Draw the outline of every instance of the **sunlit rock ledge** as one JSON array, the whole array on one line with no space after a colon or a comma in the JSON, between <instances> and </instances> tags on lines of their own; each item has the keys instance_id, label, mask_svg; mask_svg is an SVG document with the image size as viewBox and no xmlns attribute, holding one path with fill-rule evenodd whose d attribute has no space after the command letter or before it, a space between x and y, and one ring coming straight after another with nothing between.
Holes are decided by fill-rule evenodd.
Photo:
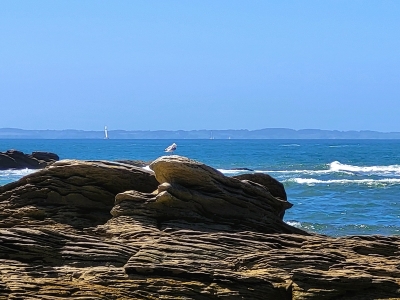
<instances>
[{"instance_id":1,"label":"sunlit rock ledge","mask_svg":"<svg viewBox=\"0 0 400 300\"><path fill-rule=\"evenodd\" d=\"M171 155L159 158L150 164L151 171L130 164L105 161L62 160L0 188L0 299L262 299L400 299L400 237L366 236L335 238L306 232L285 223L282 218L286 209L296 209L288 200L282 184L266 174L250 174L233 177L227 177L211 167L184 157Z\"/></svg>"}]
</instances>

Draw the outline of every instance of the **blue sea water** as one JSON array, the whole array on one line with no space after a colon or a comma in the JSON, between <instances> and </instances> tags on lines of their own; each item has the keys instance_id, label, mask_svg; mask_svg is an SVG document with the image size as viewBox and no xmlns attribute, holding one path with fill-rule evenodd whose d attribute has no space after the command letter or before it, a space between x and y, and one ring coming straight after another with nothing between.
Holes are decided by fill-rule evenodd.
<instances>
[{"instance_id":1,"label":"blue sea water","mask_svg":"<svg viewBox=\"0 0 400 300\"><path fill-rule=\"evenodd\" d=\"M63 159L117 160L124 159L151 161L166 154L163 150L174 141L178 146L175 154L194 159L217 169L228 176L251 172L268 173L284 184L288 197L288 201L295 205L285 213L285 222L308 231L334 236L375 234L386 235L400 235L400 140L221 140L215 139L211 140L93 140L39 140L5 139L0 141L0 151L15 149L28 153L35 151L47 151L56 153ZM0 170L0 186L16 180L35 170Z\"/></svg>"}]
</instances>

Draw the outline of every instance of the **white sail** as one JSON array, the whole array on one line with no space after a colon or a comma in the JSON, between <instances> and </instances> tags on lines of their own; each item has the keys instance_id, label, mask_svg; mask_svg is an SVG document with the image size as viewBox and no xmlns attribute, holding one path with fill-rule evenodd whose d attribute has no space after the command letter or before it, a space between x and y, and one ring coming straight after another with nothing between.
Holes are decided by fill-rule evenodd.
<instances>
[{"instance_id":1,"label":"white sail","mask_svg":"<svg viewBox=\"0 0 400 300\"><path fill-rule=\"evenodd\" d=\"M103 138L108 139L108 132L107 127L106 125L104 131L105 137Z\"/></svg>"}]
</instances>

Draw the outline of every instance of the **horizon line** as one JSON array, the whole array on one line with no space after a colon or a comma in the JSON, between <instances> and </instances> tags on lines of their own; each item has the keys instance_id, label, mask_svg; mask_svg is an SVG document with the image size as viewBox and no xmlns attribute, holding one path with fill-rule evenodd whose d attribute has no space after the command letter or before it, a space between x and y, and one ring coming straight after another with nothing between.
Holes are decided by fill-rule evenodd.
<instances>
[{"instance_id":1,"label":"horizon line","mask_svg":"<svg viewBox=\"0 0 400 300\"><path fill-rule=\"evenodd\" d=\"M388 133L400 133L400 131L382 131L367 129L356 130L352 129L347 130L331 129L307 128L300 129L296 129L284 127L268 127L257 129L177 129L173 130L169 129L151 129L153 130L147 129L112 129L110 130L107 125L107 132L118 131L135 131L144 132L167 131L175 132L180 131L188 131L186 132L195 131L257 131L269 129L286 130L300 131L311 130L325 131L338 132L365 132ZM100 130L78 129L74 129L70 128L66 129L27 129L12 127L2 127L0 130L12 130L35 131L70 131L93 132L104 132L104 129Z\"/></svg>"}]
</instances>

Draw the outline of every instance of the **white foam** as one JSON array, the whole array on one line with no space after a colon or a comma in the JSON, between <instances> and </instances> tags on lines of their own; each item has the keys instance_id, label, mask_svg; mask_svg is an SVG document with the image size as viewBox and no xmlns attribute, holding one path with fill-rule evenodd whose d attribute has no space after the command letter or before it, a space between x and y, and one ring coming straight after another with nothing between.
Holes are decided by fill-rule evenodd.
<instances>
[{"instance_id":1,"label":"white foam","mask_svg":"<svg viewBox=\"0 0 400 300\"><path fill-rule=\"evenodd\" d=\"M400 177L400 165L374 166L358 166L346 164L343 164L338 161L334 161L330 163L323 165L323 169L314 170L310 169L279 170L258 170L234 169L217 169L222 173L228 175L233 175L245 173L261 173L273 175L289 175L293 174L302 175L307 175L311 176L316 175L325 175L335 173L339 173L349 175L372 175L390 177Z\"/></svg>"},{"instance_id":2,"label":"white foam","mask_svg":"<svg viewBox=\"0 0 400 300\"><path fill-rule=\"evenodd\" d=\"M2 170L0 172L0 177L17 177L15 176L21 177L27 175L28 175L37 171L39 171L35 169L31 169L25 168L27 169L12 170L14 169Z\"/></svg>"},{"instance_id":3,"label":"white foam","mask_svg":"<svg viewBox=\"0 0 400 300\"><path fill-rule=\"evenodd\" d=\"M333 172L329 170L270 170L266 171L256 170L253 172L258 173L269 173L288 174L305 174L309 175L320 174L327 174Z\"/></svg>"},{"instance_id":4,"label":"white foam","mask_svg":"<svg viewBox=\"0 0 400 300\"><path fill-rule=\"evenodd\" d=\"M309 170L305 169L301 170L297 169L295 170L270 170L266 171L262 170L255 170L256 173L266 173L289 174L295 174L316 175L320 175L334 173L341 173L351 175L357 174L368 175L387 176L391 176L400 177L400 165L374 166L357 166L353 165L343 164L338 161L333 161L327 165L327 169L317 170Z\"/></svg>"},{"instance_id":5,"label":"white foam","mask_svg":"<svg viewBox=\"0 0 400 300\"><path fill-rule=\"evenodd\" d=\"M287 224L294 227L299 228L303 227L301 226L303 225L299 222L295 221L286 221L286 225Z\"/></svg>"},{"instance_id":6,"label":"white foam","mask_svg":"<svg viewBox=\"0 0 400 300\"><path fill-rule=\"evenodd\" d=\"M292 178L284 181L287 182L294 182L298 184L312 185L321 184L337 184L341 185L346 184L350 184L371 185L369 186L378 185L393 185L400 184L400 178L390 178L374 180L375 179L340 179L326 180L322 180L311 178Z\"/></svg>"},{"instance_id":7,"label":"white foam","mask_svg":"<svg viewBox=\"0 0 400 300\"><path fill-rule=\"evenodd\" d=\"M330 163L330 170L334 172L340 172L345 171L355 173L362 173L380 175L378 174L385 175L391 174L395 175L399 175L400 177L400 165L375 166L357 166L345 164L343 164L338 161L333 161L335 162Z\"/></svg>"}]
</instances>

